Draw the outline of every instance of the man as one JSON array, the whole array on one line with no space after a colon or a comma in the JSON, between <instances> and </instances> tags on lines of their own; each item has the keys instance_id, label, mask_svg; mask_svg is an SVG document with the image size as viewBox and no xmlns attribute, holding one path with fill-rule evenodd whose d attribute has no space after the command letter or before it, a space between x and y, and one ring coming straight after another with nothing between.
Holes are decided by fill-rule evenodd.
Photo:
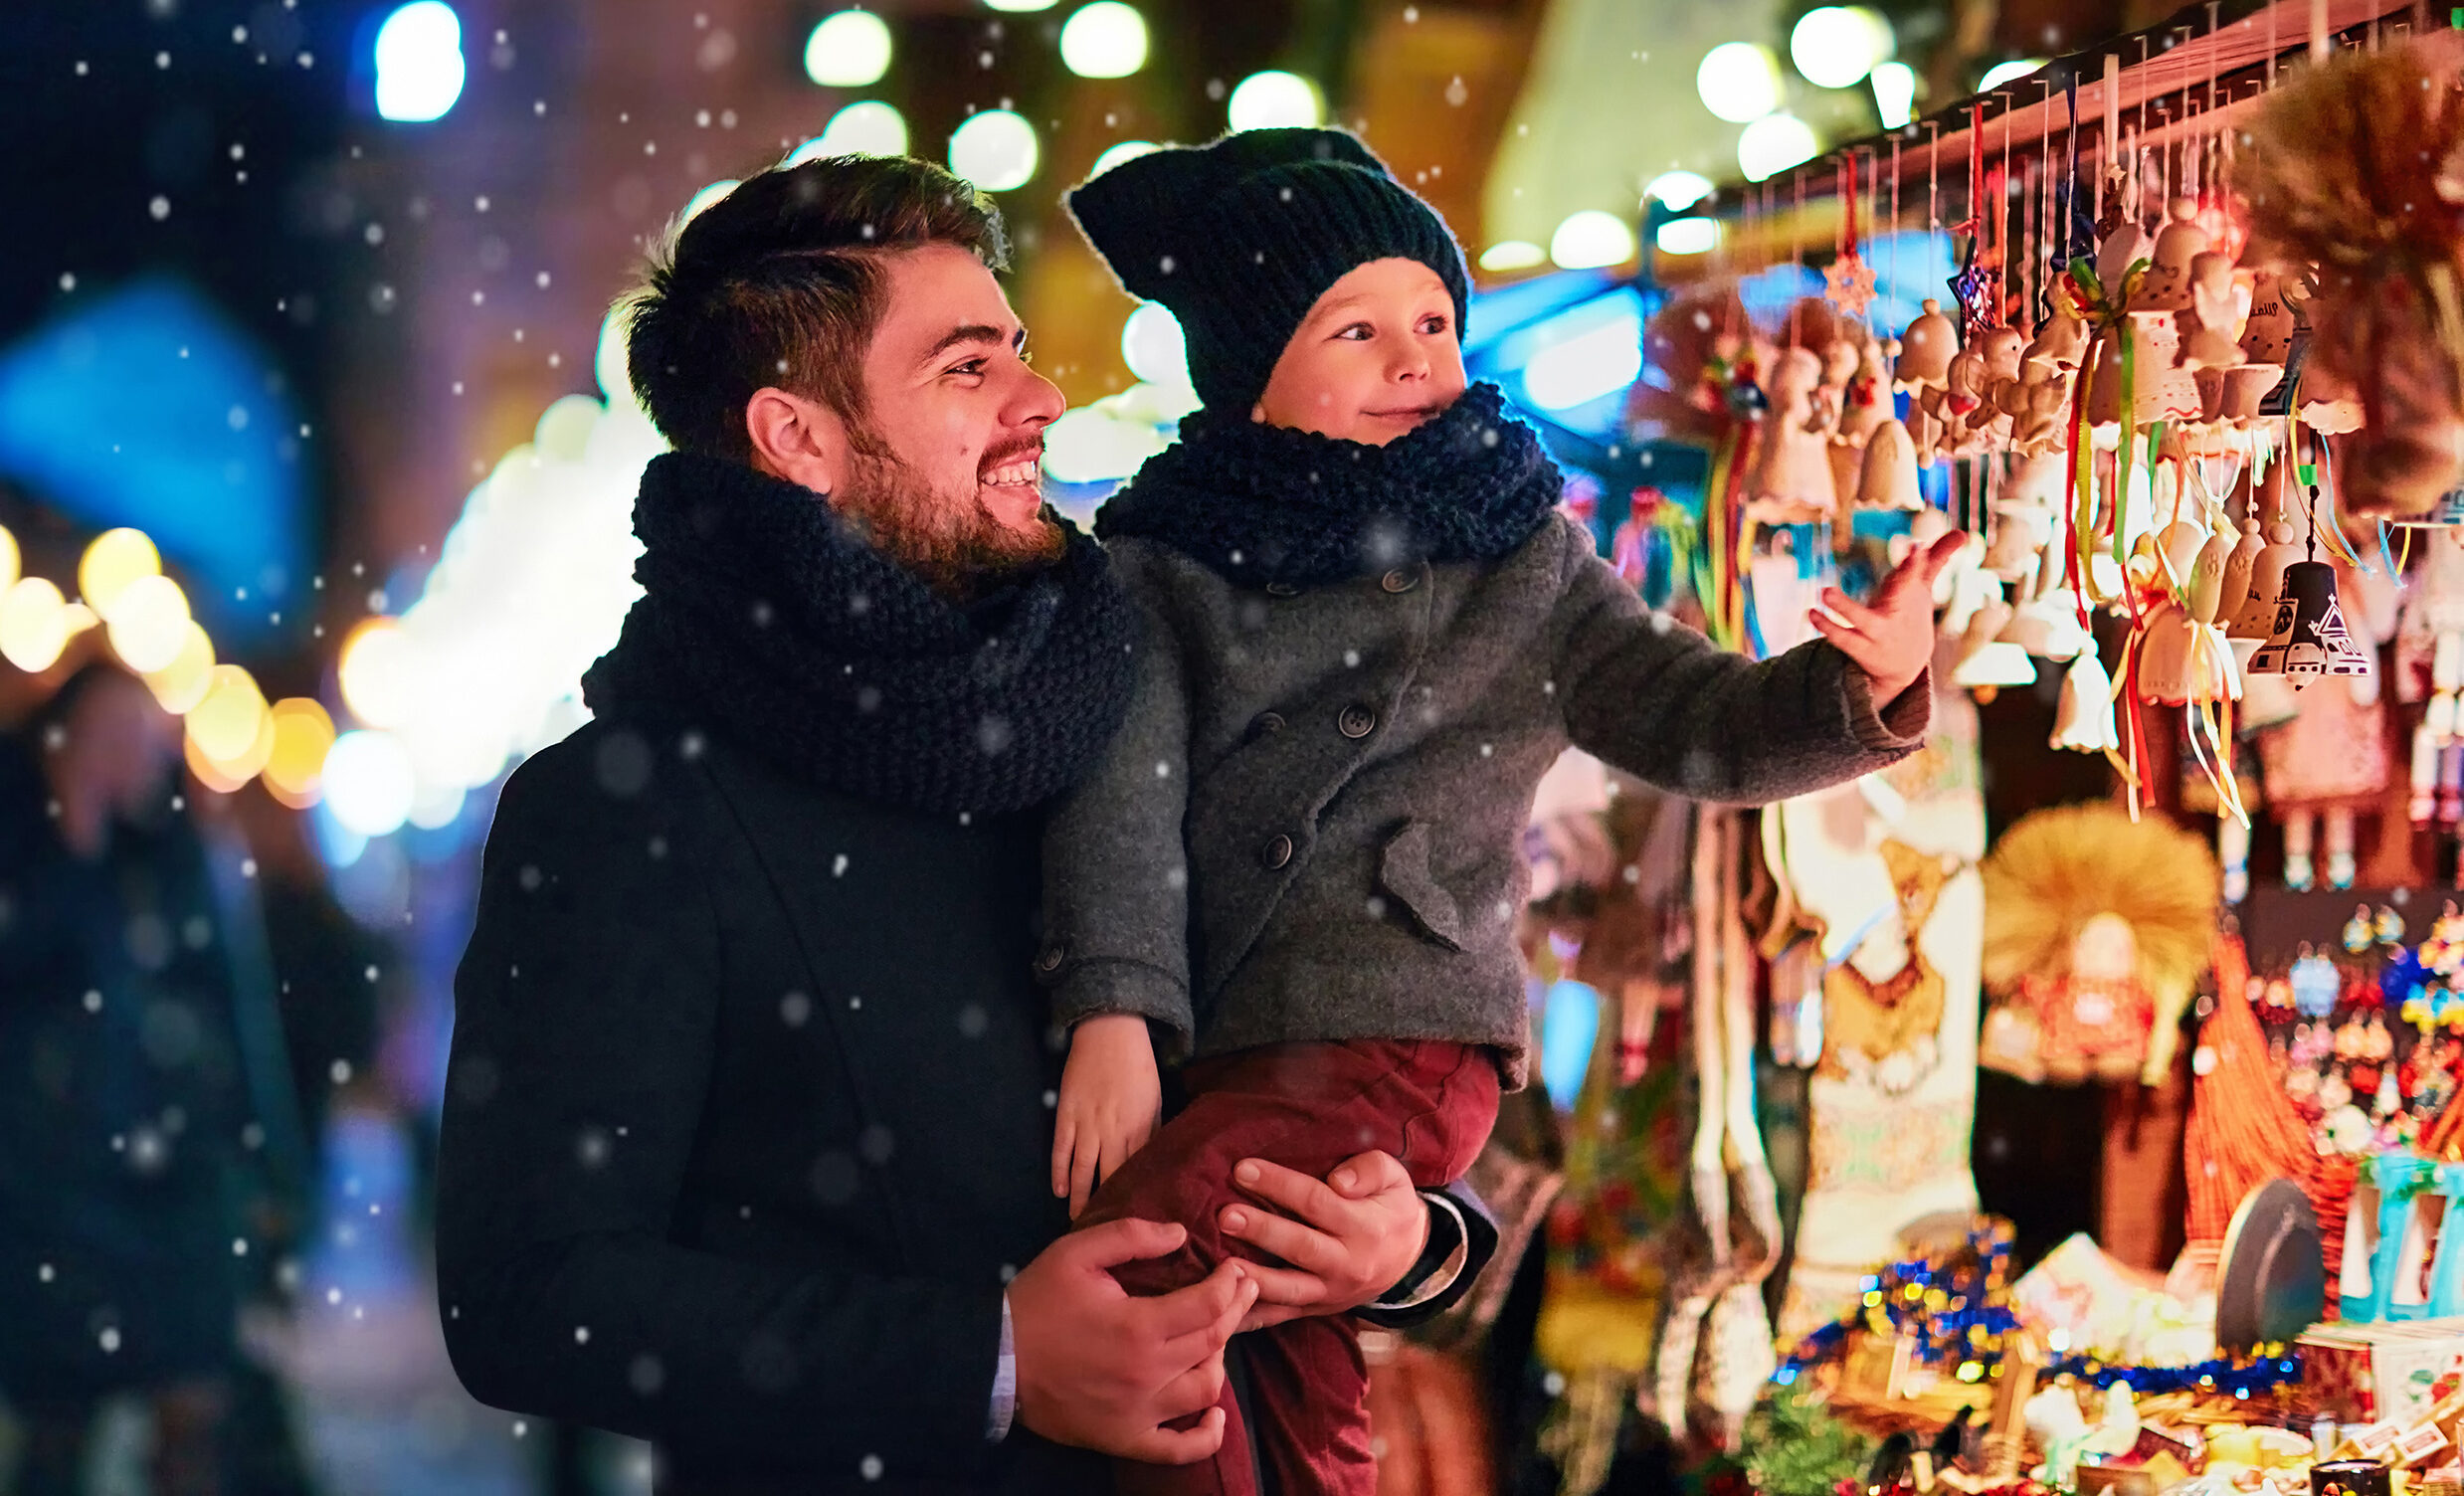
<instances>
[{"instance_id":1,"label":"man","mask_svg":"<svg viewBox=\"0 0 2464 1496\"><path fill-rule=\"evenodd\" d=\"M948 173L917 161L838 159L757 175L691 221L636 310L628 352L637 389L675 451L651 465L637 508L646 595L584 685L597 721L524 765L505 786L487 850L477 925L462 969L442 1145L437 1243L446 1337L460 1376L480 1401L655 1439L668 1492L1100 1490L1110 1477L1088 1450L1161 1461L1204 1458L1221 1437L1222 1351L1235 1326L1363 1305L1388 1283L1429 1284L1485 1248L1453 1209L1422 1205L1392 1158L1364 1154L1321 1182L1248 1163L1239 1181L1275 1211L1232 1207L1224 1225L1292 1268L1235 1264L1171 1297L1130 1299L1107 1269L1177 1247L1180 1225L1130 1220L1072 1235L1045 1180L1059 1058L1033 976L1042 808L1090 765L1125 710L1133 614L1092 542L1049 521L1038 493L1042 434L1063 402L1025 362L1025 333L994 278L1006 251L991 207Z\"/></svg>"}]
</instances>

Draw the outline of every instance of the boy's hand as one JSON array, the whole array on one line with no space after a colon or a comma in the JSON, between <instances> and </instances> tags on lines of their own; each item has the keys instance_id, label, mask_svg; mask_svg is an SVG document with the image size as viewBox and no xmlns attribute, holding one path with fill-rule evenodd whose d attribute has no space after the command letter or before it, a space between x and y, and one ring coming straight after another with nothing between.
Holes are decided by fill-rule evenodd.
<instances>
[{"instance_id":1,"label":"boy's hand","mask_svg":"<svg viewBox=\"0 0 2464 1496\"><path fill-rule=\"evenodd\" d=\"M1083 1020L1073 1028L1058 1097L1052 1168L1052 1193L1068 1198L1071 1218L1079 1216L1095 1186L1118 1170L1152 1135L1160 1113L1160 1079L1146 1020L1135 1015L1107 1015Z\"/></svg>"},{"instance_id":2,"label":"boy's hand","mask_svg":"<svg viewBox=\"0 0 2464 1496\"><path fill-rule=\"evenodd\" d=\"M1870 606L1857 604L1836 588L1825 589L1810 620L1814 628L1869 676L1875 711L1883 710L1917 679L1931 660L1935 643L1933 582L1969 541L1966 533L1955 531L1938 538L1927 550L1910 555L1880 584Z\"/></svg>"}]
</instances>

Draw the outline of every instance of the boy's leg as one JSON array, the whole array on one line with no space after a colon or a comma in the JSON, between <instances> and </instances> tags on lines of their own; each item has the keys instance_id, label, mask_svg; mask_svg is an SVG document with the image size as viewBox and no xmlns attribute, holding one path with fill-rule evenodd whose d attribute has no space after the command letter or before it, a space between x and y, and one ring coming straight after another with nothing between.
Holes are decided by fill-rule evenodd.
<instances>
[{"instance_id":1,"label":"boy's leg","mask_svg":"<svg viewBox=\"0 0 2464 1496\"><path fill-rule=\"evenodd\" d=\"M1181 1222L1190 1239L1172 1255L1115 1268L1115 1276L1134 1294L1161 1294L1202 1279L1227 1255L1259 1255L1220 1230L1221 1208L1244 1199L1232 1183L1232 1170L1242 1158L1261 1157L1319 1178L1362 1151L1385 1150L1402 1161L1418 1186L1432 1189L1460 1176L1485 1140L1496 1113L1499 1082L1493 1058L1482 1048L1431 1040L1278 1044L1191 1067L1189 1104L1095 1194L1077 1226L1128 1216ZM1365 1375L1353 1326L1318 1316L1251 1337L1253 1400L1249 1408L1260 1451L1291 1491L1350 1489L1341 1483L1323 1486L1312 1460L1325 1453L1334 1474L1365 1467L1373 1487L1365 1413ZM1228 1391L1222 1402L1228 1417L1225 1448L1208 1464L1180 1468L1122 1465L1122 1491L1146 1495L1254 1491L1240 1415Z\"/></svg>"},{"instance_id":2,"label":"boy's leg","mask_svg":"<svg viewBox=\"0 0 2464 1496\"><path fill-rule=\"evenodd\" d=\"M1376 1496L1377 1474L1367 1410L1367 1371L1356 1324L1347 1316L1319 1316L1294 1320L1244 1338L1252 1390L1251 1411L1257 1418L1259 1455L1272 1472L1278 1491L1326 1496Z\"/></svg>"}]
</instances>

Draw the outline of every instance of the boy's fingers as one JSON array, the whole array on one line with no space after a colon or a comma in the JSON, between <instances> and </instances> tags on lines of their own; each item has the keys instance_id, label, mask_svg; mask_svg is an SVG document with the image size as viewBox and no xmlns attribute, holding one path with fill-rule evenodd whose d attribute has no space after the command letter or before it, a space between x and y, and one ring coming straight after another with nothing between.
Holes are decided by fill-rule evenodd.
<instances>
[{"instance_id":1,"label":"boy's fingers","mask_svg":"<svg viewBox=\"0 0 2464 1496\"><path fill-rule=\"evenodd\" d=\"M1081 1211L1091 1190L1098 1158L1099 1144L1090 1138L1087 1146L1075 1150L1069 1173L1068 1191L1070 1216L1074 1219Z\"/></svg>"},{"instance_id":2,"label":"boy's fingers","mask_svg":"<svg viewBox=\"0 0 2464 1496\"><path fill-rule=\"evenodd\" d=\"M1197 1425L1189 1430L1157 1428L1139 1437L1130 1447L1130 1456L1147 1463L1174 1465L1191 1464L1215 1454L1223 1443L1225 1415L1220 1408L1210 1407Z\"/></svg>"},{"instance_id":3,"label":"boy's fingers","mask_svg":"<svg viewBox=\"0 0 2464 1496\"><path fill-rule=\"evenodd\" d=\"M1057 1122L1051 1162L1051 1187L1055 1198L1064 1198L1067 1194L1074 1130L1071 1120L1065 1115Z\"/></svg>"}]
</instances>

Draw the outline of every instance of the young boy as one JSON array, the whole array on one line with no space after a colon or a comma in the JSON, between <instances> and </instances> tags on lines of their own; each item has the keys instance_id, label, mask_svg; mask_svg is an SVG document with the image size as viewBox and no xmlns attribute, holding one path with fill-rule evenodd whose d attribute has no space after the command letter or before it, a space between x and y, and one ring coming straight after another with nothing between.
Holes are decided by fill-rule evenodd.
<instances>
[{"instance_id":1,"label":"young boy","mask_svg":"<svg viewBox=\"0 0 2464 1496\"><path fill-rule=\"evenodd\" d=\"M1240 1250L1219 1230L1228 1167L1257 1157L1320 1175L1369 1148L1394 1153L1424 1189L1458 1177L1486 1138L1503 1085L1525 1084L1529 1030L1513 925L1526 888L1518 842L1537 782L1570 741L1655 784L1700 797L1754 803L1798 795L1879 769L1916 747L1929 717L1930 587L1947 547L1900 568L1868 609L1826 593L1820 641L1760 664L1725 653L1645 607L1557 506L1561 477L1494 386L1466 387L1459 342L1467 273L1446 226L1348 133L1284 128L1135 158L1075 189L1068 201L1082 230L1128 288L1179 315L1202 408L1101 513L1096 527L1148 621L1137 695L1104 765L1057 809L1047 834L1043 973L1071 1045L1058 1102L1053 1184L1083 1224L1130 1215L1183 1222L1191 1234L1181 1254L1119 1274L1133 1292L1166 1292ZM1374 1490L1357 1330L1339 1318L1302 1318L1244 1338L1255 1448L1285 1493ZM1258 1483L1230 1395L1223 1451L1199 1467L1122 1466L1123 1490L1248 1492ZM1185 1067L1186 1108L1159 1132L1158 1045Z\"/></svg>"}]
</instances>

